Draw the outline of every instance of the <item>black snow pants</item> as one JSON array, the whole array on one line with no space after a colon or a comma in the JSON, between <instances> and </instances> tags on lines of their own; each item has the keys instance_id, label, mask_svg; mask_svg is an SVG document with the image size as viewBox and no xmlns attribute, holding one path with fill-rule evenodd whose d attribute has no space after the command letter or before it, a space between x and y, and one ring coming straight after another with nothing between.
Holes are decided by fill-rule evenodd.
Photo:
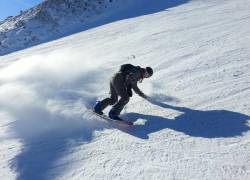
<instances>
[{"instance_id":1,"label":"black snow pants","mask_svg":"<svg viewBox=\"0 0 250 180\"><path fill-rule=\"evenodd\" d=\"M122 110L124 107L129 101L129 96L127 92L127 88L125 84L125 78L123 74L121 73L116 73L113 77L110 82L110 97L105 99L100 102L100 109L103 110L108 106L110 105L114 105L113 106L111 110L115 114L119 115ZM119 101L118 102L118 97L120 97Z\"/></svg>"}]
</instances>

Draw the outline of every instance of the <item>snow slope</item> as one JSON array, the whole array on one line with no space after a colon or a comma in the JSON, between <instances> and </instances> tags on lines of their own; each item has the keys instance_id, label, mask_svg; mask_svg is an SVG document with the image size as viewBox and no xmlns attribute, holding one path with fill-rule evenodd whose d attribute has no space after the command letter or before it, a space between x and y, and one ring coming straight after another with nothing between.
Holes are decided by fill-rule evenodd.
<instances>
[{"instance_id":1,"label":"snow slope","mask_svg":"<svg viewBox=\"0 0 250 180\"><path fill-rule=\"evenodd\" d=\"M146 3L141 10L136 6L132 14L126 10L114 19L121 19L55 41L1 57L0 62L0 166L0 179L148 179L231 179L246 180L250 178L250 60L250 11L250 2L245 0L180 1L174 7L159 0L152 6ZM108 83L110 76L124 63L131 63L143 66L152 66L155 72L153 77L144 81L139 87L151 97L148 101L134 95L124 111L123 117L133 121L145 122L145 125L137 125L131 128L122 127L102 121L87 110L98 99L108 96Z\"/></svg>"}]
</instances>

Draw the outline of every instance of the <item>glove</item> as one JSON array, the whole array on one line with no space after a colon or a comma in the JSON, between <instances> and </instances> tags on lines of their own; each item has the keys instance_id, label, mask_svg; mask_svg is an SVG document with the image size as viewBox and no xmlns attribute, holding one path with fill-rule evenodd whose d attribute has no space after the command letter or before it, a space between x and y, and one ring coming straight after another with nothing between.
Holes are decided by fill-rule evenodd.
<instances>
[{"instance_id":1,"label":"glove","mask_svg":"<svg viewBox=\"0 0 250 180\"><path fill-rule=\"evenodd\" d=\"M140 96L145 99L147 99L149 97L143 93L140 95Z\"/></svg>"},{"instance_id":2,"label":"glove","mask_svg":"<svg viewBox=\"0 0 250 180\"><path fill-rule=\"evenodd\" d=\"M131 97L132 97L133 94L131 89L128 89L127 92L128 96Z\"/></svg>"}]
</instances>

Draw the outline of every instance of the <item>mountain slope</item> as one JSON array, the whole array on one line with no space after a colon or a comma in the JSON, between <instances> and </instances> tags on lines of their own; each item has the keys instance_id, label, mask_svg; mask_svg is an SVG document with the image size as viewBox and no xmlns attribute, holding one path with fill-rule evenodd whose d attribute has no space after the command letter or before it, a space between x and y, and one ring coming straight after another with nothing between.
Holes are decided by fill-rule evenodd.
<instances>
[{"instance_id":1,"label":"mountain slope","mask_svg":"<svg viewBox=\"0 0 250 180\"><path fill-rule=\"evenodd\" d=\"M69 34L75 31L79 31L79 28L83 28L87 23L93 21L98 18L102 15L105 10L106 12L113 11L112 8L118 9L119 6L115 6L120 0L96 0L92 1L86 0L46 0L37 6L21 13L21 14L15 17L9 17L4 21L0 23L0 54L4 54L21 49L25 48L63 36L66 34Z\"/></svg>"},{"instance_id":2,"label":"mountain slope","mask_svg":"<svg viewBox=\"0 0 250 180\"><path fill-rule=\"evenodd\" d=\"M169 1L157 0L153 2L150 0L58 0L46 0L35 7L23 12L19 15L14 17L9 17L0 23L0 55L6 54L33 46L39 44L60 38L61 37L85 30L91 28L122 19L129 18L147 13L152 13L161 9L165 9L183 3L190 1L188 0L183 0ZM148 8L143 9L139 8L143 5Z\"/></svg>"},{"instance_id":3,"label":"mountain slope","mask_svg":"<svg viewBox=\"0 0 250 180\"><path fill-rule=\"evenodd\" d=\"M250 50L250 36L248 32L250 23L249 2L244 0L235 1L231 0L192 1L164 10L160 8L156 11L139 16L114 22L48 43L1 57L0 66L0 141L0 179L212 179L250 179L250 173L250 95ZM138 125L131 128L120 127L103 121L88 111L87 107L92 106L96 100L108 96L109 86L109 79L122 63L131 63L143 66L152 66L155 72L153 77L144 81L138 86L151 97L148 102L135 94L123 112L123 117L133 121L145 122L145 125Z\"/></svg>"}]
</instances>

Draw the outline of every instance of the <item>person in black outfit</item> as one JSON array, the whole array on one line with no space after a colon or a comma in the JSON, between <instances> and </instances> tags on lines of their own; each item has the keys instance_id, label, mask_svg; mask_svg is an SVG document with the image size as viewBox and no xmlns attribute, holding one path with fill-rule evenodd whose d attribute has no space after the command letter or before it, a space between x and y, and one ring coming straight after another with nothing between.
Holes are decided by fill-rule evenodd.
<instances>
[{"instance_id":1,"label":"person in black outfit","mask_svg":"<svg viewBox=\"0 0 250 180\"><path fill-rule=\"evenodd\" d=\"M124 107L129 101L130 97L133 95L132 90L133 89L135 93L144 98L148 97L138 88L137 83L142 81L144 78L148 78L152 76L153 75L153 71L151 67L142 68L139 66L135 66L131 64L125 64L121 66L119 71L112 76L110 83L110 92L111 96L97 103L94 108L94 111L102 116L103 112L102 112L108 105L113 105L113 106L109 113L109 118L117 120L121 120L119 116L121 111ZM119 102L118 99L119 95L120 97Z\"/></svg>"}]
</instances>

